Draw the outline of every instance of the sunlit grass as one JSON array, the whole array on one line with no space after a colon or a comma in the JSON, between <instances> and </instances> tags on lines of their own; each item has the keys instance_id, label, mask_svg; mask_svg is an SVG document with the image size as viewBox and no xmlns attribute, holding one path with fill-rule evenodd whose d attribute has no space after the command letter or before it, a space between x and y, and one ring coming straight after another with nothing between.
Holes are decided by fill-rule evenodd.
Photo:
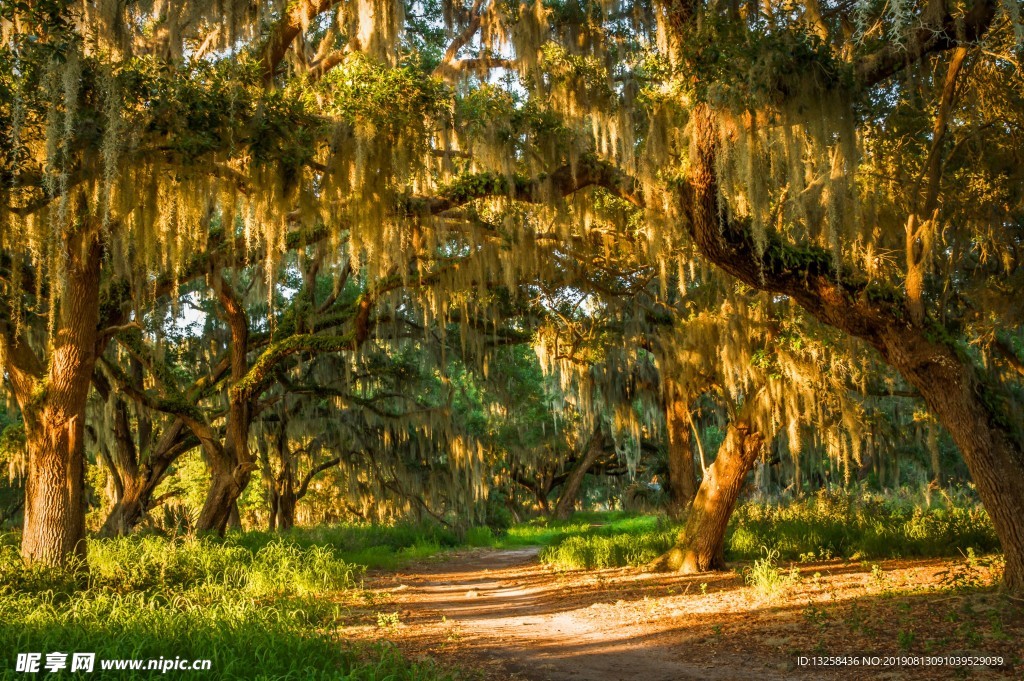
<instances>
[{"instance_id":1,"label":"sunlit grass","mask_svg":"<svg viewBox=\"0 0 1024 681\"><path fill-rule=\"evenodd\" d=\"M0 547L0 642L6 653L0 660L0 680L25 677L13 669L17 652L94 652L98 659L176 657L212 660L210 679L322 679L434 681L455 678L428 663L410 663L389 646L353 646L345 642L346 594L360 588L364 568L345 560L330 546L301 546L287 539L262 542L250 537L247 546L234 540L170 539L149 536L90 542L87 573L24 568L11 541ZM146 678L161 676L157 671L102 672L103 677Z\"/></svg>"},{"instance_id":2,"label":"sunlit grass","mask_svg":"<svg viewBox=\"0 0 1024 681\"><path fill-rule=\"evenodd\" d=\"M727 555L734 559L757 559L764 546L774 549L782 560L802 560L957 556L971 548L981 553L999 551L999 543L988 515L979 503L954 496L930 505L898 495L892 496L864 493L824 492L796 502L767 505L747 502L736 509L727 538Z\"/></svg>"},{"instance_id":3,"label":"sunlit grass","mask_svg":"<svg viewBox=\"0 0 1024 681\"><path fill-rule=\"evenodd\" d=\"M506 547L541 545L545 546L554 544L572 537L584 536L611 535L619 533L633 534L639 532L651 531L661 526L664 521L657 516L629 514L620 511L575 513L568 521L559 521L546 518L538 518L529 522L512 526L499 540L498 545Z\"/></svg>"},{"instance_id":4,"label":"sunlit grass","mask_svg":"<svg viewBox=\"0 0 1024 681\"><path fill-rule=\"evenodd\" d=\"M779 560L812 560L958 556L971 549L983 554L1000 550L991 521L980 504L957 494L932 504L898 495L835 492L822 492L803 499L774 504L747 502L736 508L726 535L726 557L731 560L758 560L766 548ZM589 515L582 522L579 516L564 524L539 522L535 525L514 527L508 532L547 546L541 553L542 562L564 569L642 566L671 547L680 528L671 526L661 516L607 516L603 524L600 516Z\"/></svg>"}]
</instances>

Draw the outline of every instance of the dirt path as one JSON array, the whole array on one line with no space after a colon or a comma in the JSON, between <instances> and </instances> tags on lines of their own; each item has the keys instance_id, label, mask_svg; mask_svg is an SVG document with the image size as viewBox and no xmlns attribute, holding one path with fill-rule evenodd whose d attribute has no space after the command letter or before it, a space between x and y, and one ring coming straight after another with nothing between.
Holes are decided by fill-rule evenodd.
<instances>
[{"instance_id":1,"label":"dirt path","mask_svg":"<svg viewBox=\"0 0 1024 681\"><path fill-rule=\"evenodd\" d=\"M877 563L833 561L792 566L791 583L784 592L766 602L735 572L698 575L652 574L632 569L558 572L538 564L536 548L508 550L477 550L445 556L440 562L422 564L403 572L378 574L371 584L373 602L362 629L367 638L387 637L413 657L431 657L443 664L479 671L489 680L550 681L641 681L821 679L1024 679L1024 613L990 589L951 591L945 583L954 564L948 560L881 561ZM950 655L1003 656L1002 666L960 668L898 664L886 667L829 669L800 666L799 657L840 655L903 656Z\"/></svg>"},{"instance_id":2,"label":"dirt path","mask_svg":"<svg viewBox=\"0 0 1024 681\"><path fill-rule=\"evenodd\" d=\"M602 610L623 606L630 593L610 589L601 595L589 594L570 578L562 578L537 564L537 547L466 554L414 574L394 575L388 580L399 584L389 587L402 611L401 641L404 647L437 654L451 654L489 668L491 678L512 678L542 681L673 681L754 678L767 680L793 678L793 670L779 670L754 654L746 656L689 651L673 643L675 630L659 630L649 622L602 616Z\"/></svg>"}]
</instances>

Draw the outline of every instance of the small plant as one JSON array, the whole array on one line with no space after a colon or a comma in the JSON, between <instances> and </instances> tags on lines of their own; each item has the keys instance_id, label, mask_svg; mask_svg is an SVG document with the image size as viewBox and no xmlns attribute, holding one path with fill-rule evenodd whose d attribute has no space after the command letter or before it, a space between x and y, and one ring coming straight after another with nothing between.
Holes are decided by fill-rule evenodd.
<instances>
[{"instance_id":1,"label":"small plant","mask_svg":"<svg viewBox=\"0 0 1024 681\"><path fill-rule=\"evenodd\" d=\"M940 582L945 588L956 591L981 588L998 583L1001 579L1002 573L1005 568L1005 560L1002 556L978 557L973 548L968 548L961 561L954 562L945 570L939 573Z\"/></svg>"},{"instance_id":2,"label":"small plant","mask_svg":"<svg viewBox=\"0 0 1024 681\"><path fill-rule=\"evenodd\" d=\"M916 637L913 631L907 630L901 630L897 633L897 641L901 648L908 649L913 645Z\"/></svg>"},{"instance_id":3,"label":"small plant","mask_svg":"<svg viewBox=\"0 0 1024 681\"><path fill-rule=\"evenodd\" d=\"M819 607L812 602L809 602L803 613L805 620L810 624L817 625L820 629L824 629L827 625L829 618L827 613L823 608Z\"/></svg>"},{"instance_id":4,"label":"small plant","mask_svg":"<svg viewBox=\"0 0 1024 681\"><path fill-rule=\"evenodd\" d=\"M747 573L745 579L746 583L753 588L764 601L772 601L784 593L786 589L794 583L793 573L786 574L777 566L778 550L762 547L763 557L755 561L753 566Z\"/></svg>"},{"instance_id":5,"label":"small plant","mask_svg":"<svg viewBox=\"0 0 1024 681\"><path fill-rule=\"evenodd\" d=\"M708 588L708 584L706 583L701 583L700 586L700 590L702 595L706 595L707 593Z\"/></svg>"},{"instance_id":6,"label":"small plant","mask_svg":"<svg viewBox=\"0 0 1024 681\"><path fill-rule=\"evenodd\" d=\"M398 612L394 612L390 613L377 613L377 624L378 628L389 630L394 630L399 626L400 620Z\"/></svg>"}]
</instances>

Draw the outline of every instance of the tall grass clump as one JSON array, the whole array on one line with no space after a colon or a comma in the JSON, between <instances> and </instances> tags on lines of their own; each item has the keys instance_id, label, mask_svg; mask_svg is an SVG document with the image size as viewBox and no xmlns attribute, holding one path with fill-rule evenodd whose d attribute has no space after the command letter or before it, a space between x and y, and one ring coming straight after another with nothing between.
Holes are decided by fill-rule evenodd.
<instances>
[{"instance_id":1,"label":"tall grass clump","mask_svg":"<svg viewBox=\"0 0 1024 681\"><path fill-rule=\"evenodd\" d=\"M745 581L763 601L769 602L775 600L798 580L798 574L795 570L787 574L779 568L777 563L779 555L778 550L762 547L762 556L754 561L753 565L745 571L744 576Z\"/></svg>"},{"instance_id":2,"label":"tall grass clump","mask_svg":"<svg viewBox=\"0 0 1024 681\"><path fill-rule=\"evenodd\" d=\"M841 491L823 491L806 499L768 505L752 502L741 504L734 514L727 537L727 555L734 559L757 559L763 546L774 548L782 559L876 558L956 556L970 548L982 553L999 551L999 543L989 517L980 504L963 495L951 494L932 504L906 495L887 495Z\"/></svg>"},{"instance_id":3,"label":"tall grass clump","mask_svg":"<svg viewBox=\"0 0 1024 681\"><path fill-rule=\"evenodd\" d=\"M648 515L636 516L623 515L582 517L578 514L567 524L549 523L547 529L553 534L546 536L539 532L533 536L549 538L550 544L540 552L540 560L544 563L563 569L593 569L631 565L636 566L647 563L671 547L677 533L660 517Z\"/></svg>"},{"instance_id":4,"label":"tall grass clump","mask_svg":"<svg viewBox=\"0 0 1024 681\"><path fill-rule=\"evenodd\" d=\"M15 654L23 652L91 652L101 659L210 659L209 679L321 679L434 681L453 678L429 664L411 664L389 647L355 648L345 642L345 592L360 588L364 569L339 557L332 549L275 540L251 548L232 541L187 538L169 539L152 536L91 541L86 571L25 568L12 542L0 544L0 644L8 653L0 659L0 680L25 677L15 670ZM160 678L160 671L100 671L97 665L97 678Z\"/></svg>"},{"instance_id":5,"label":"tall grass clump","mask_svg":"<svg viewBox=\"0 0 1024 681\"><path fill-rule=\"evenodd\" d=\"M672 546L676 533L672 531L634 533L623 533L608 535L584 535L570 536L544 549L539 556L542 562L563 569L597 569L610 567L643 565L658 557Z\"/></svg>"},{"instance_id":6,"label":"tall grass clump","mask_svg":"<svg viewBox=\"0 0 1024 681\"><path fill-rule=\"evenodd\" d=\"M439 524L425 523L399 523L392 525L378 525L367 523L349 523L302 528L293 528L284 533L262 532L248 532L232 536L232 541L251 550L255 551L282 539L303 548L326 547L335 555L349 562L375 569L394 569L405 565L414 560L425 558L447 549L465 545L467 539L461 539L455 531Z\"/></svg>"}]
</instances>

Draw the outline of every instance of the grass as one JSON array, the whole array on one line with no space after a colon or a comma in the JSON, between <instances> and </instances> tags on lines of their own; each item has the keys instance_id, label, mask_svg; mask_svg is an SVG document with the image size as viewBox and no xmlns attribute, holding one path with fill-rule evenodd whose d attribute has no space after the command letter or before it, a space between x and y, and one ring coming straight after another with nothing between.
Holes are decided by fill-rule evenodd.
<instances>
[{"instance_id":1,"label":"grass","mask_svg":"<svg viewBox=\"0 0 1024 681\"><path fill-rule=\"evenodd\" d=\"M761 557L755 560L752 566L745 571L744 577L745 581L760 597L764 601L773 601L786 592L788 588L799 580L799 574L795 570L785 573L777 566L778 550L764 548Z\"/></svg>"},{"instance_id":2,"label":"grass","mask_svg":"<svg viewBox=\"0 0 1024 681\"><path fill-rule=\"evenodd\" d=\"M742 504L734 514L727 537L727 555L736 560L751 560L759 557L763 545L775 550L781 560L818 560L834 558L852 559L957 556L972 548L980 553L999 551L999 543L990 520L980 504L955 495L936 505L899 495L857 494L841 492L822 492L805 500L784 505Z\"/></svg>"},{"instance_id":3,"label":"grass","mask_svg":"<svg viewBox=\"0 0 1024 681\"><path fill-rule=\"evenodd\" d=\"M390 645L352 647L344 641L345 595L358 593L364 569L343 559L331 547L303 546L289 540L262 541L248 535L243 542L149 537L92 541L88 558L88 573L24 568L11 541L0 544L0 646L7 652L0 661L0 679L24 678L15 668L15 654L24 652L82 652L96 652L98 676L129 679L159 677L158 671L99 672L99 659L150 658L211 659L209 679L343 679L354 681L437 681L456 678L430 663L409 663Z\"/></svg>"},{"instance_id":4,"label":"grass","mask_svg":"<svg viewBox=\"0 0 1024 681\"><path fill-rule=\"evenodd\" d=\"M811 560L959 556L972 549L980 554L999 551L999 543L987 514L980 505L956 493L932 505L901 495L858 494L842 492L825 492L803 499L773 506L748 501L737 508L726 534L726 558L751 561L761 559L766 548L778 560ZM671 547L679 529L654 516L625 516L618 514L599 527L594 525L601 517L574 517L569 523L528 526L519 532L549 546L541 552L541 561L562 569L596 568L643 565Z\"/></svg>"},{"instance_id":5,"label":"grass","mask_svg":"<svg viewBox=\"0 0 1024 681\"><path fill-rule=\"evenodd\" d=\"M620 511L611 512L582 512L574 514L570 520L560 521L542 517L510 527L496 542L499 547L533 546L537 545L548 546L572 537L610 535L621 533L634 533L653 530L661 526L663 522L657 516L632 514Z\"/></svg>"},{"instance_id":6,"label":"grass","mask_svg":"<svg viewBox=\"0 0 1024 681\"><path fill-rule=\"evenodd\" d=\"M564 522L538 520L527 526L512 527L509 531L510 538L518 529L513 541L524 541L528 538L535 544L546 544L541 553L541 561L565 569L592 569L628 565L641 565L655 558L671 546L677 532L662 517L649 515L633 515L616 512L601 514L576 514L570 521Z\"/></svg>"},{"instance_id":7,"label":"grass","mask_svg":"<svg viewBox=\"0 0 1024 681\"><path fill-rule=\"evenodd\" d=\"M453 531L436 523L402 523L391 525L375 525L364 523L353 523L303 528L293 528L283 533L253 531L231 535L231 541L252 551L256 551L281 539L303 548L328 547L336 557L350 563L373 569L397 569L417 560L427 558L444 550L467 545L469 537L479 535L482 531L491 532L485 528L474 528L462 539Z\"/></svg>"},{"instance_id":8,"label":"grass","mask_svg":"<svg viewBox=\"0 0 1024 681\"><path fill-rule=\"evenodd\" d=\"M439 525L344 525L295 529L283 534L258 532L230 535L226 540L146 536L90 542L87 573L23 568L12 536L0 538L0 645L9 653L0 660L0 680L23 678L13 667L18 652L93 652L101 659L175 657L212 660L211 679L347 679L353 681L438 681L456 677L430 663L412 663L388 645L356 646L345 642L345 623L361 589L366 567L392 569L458 546L512 547L543 544L542 561L560 568L595 568L645 564L671 546L678 530L660 516L613 513L578 513L568 522L538 519L496 534L487 528L471 528L461 536ZM750 585L771 600L788 581L777 565L780 560L850 559L981 554L999 549L991 524L979 505L953 495L937 506L902 497L844 493L825 493L785 505L741 504L727 532L727 557L756 562L745 572ZM397 613L378 614L378 626L383 632L400 625ZM160 672L101 672L116 678L148 678ZM974 578L957 573L949 578L968 584Z\"/></svg>"}]
</instances>

